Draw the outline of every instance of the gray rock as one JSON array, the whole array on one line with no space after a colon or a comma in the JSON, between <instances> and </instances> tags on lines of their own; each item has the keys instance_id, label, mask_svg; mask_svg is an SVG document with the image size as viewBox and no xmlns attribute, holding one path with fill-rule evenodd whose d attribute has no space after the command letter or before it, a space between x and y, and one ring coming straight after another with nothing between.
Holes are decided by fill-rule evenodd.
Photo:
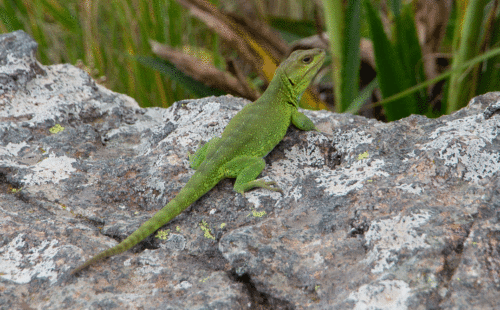
<instances>
[{"instance_id":1,"label":"gray rock","mask_svg":"<svg viewBox=\"0 0 500 310\"><path fill-rule=\"evenodd\" d=\"M277 181L285 195L257 188L243 196L232 191L233 180L225 180L164 227L131 250L93 266L74 278L68 273L87 258L121 241L176 195L192 174L186 155L222 131L226 124L248 101L229 96L180 101L168 109L141 109L132 98L110 91L95 83L86 73L70 65L41 66L34 58L36 43L21 31L0 35L0 309L420 309L494 309L500 299L500 137L499 92L473 98L466 108L435 120L416 115L388 124L356 116L320 111L305 111L325 134L290 129L284 140L265 158L268 164L261 176Z\"/></svg>"}]
</instances>

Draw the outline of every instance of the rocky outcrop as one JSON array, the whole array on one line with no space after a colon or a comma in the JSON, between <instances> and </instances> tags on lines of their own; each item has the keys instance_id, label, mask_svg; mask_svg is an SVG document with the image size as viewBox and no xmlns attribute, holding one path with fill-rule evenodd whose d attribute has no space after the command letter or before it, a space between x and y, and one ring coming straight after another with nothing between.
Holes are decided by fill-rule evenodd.
<instances>
[{"instance_id":1,"label":"rocky outcrop","mask_svg":"<svg viewBox=\"0 0 500 310\"><path fill-rule=\"evenodd\" d=\"M68 273L85 259L125 238L171 199L194 173L187 163L187 152L194 152L198 145L221 133L227 123L248 101L228 96L178 102L168 109L153 108L141 109L134 100L96 84L86 73L70 65L41 66L34 58L36 43L21 31L0 36L0 309L437 309L494 309L500 299L500 112L500 93L490 93L472 99L467 107L451 115L433 119L415 115L389 124L347 114L335 114L327 111L305 112L324 133L302 132L292 127L283 141L266 158L267 166L261 176L277 182L285 194L257 189L243 196L232 191L233 180L224 180L174 220L131 250L95 265L74 277Z\"/></svg>"}]
</instances>

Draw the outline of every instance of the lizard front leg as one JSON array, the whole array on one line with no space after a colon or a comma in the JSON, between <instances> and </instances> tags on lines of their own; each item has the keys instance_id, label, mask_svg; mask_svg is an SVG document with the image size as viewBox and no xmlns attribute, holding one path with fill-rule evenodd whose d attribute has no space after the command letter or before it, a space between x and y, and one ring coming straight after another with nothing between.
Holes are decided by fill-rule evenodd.
<instances>
[{"instance_id":1,"label":"lizard front leg","mask_svg":"<svg viewBox=\"0 0 500 310\"><path fill-rule=\"evenodd\" d=\"M291 119L292 124L300 130L309 131L313 130L318 131L314 124L307 116L300 112L296 111L295 110L292 114Z\"/></svg>"}]
</instances>

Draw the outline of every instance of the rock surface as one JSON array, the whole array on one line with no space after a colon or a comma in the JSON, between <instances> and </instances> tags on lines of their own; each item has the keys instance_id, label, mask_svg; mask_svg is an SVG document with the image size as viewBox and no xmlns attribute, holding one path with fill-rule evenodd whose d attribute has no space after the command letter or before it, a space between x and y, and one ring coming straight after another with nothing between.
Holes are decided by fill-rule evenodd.
<instances>
[{"instance_id":1,"label":"rock surface","mask_svg":"<svg viewBox=\"0 0 500 310\"><path fill-rule=\"evenodd\" d=\"M152 108L142 109L130 98L98 86L86 73L70 65L41 66L34 58L36 43L21 31L0 35L0 309L494 309L500 299L500 112L500 93L491 93L472 99L467 108L435 120L416 115L388 124L346 114L305 111L325 134L300 131L292 127L285 138L266 158L267 166L262 176L277 181L285 195L257 188L243 196L232 191L233 180L224 180L175 219L132 250L95 265L73 278L68 273L85 259L125 238L171 199L194 173L187 163L187 152L194 152L198 145L221 133L229 119L248 102L230 96L178 102L168 109Z\"/></svg>"}]
</instances>

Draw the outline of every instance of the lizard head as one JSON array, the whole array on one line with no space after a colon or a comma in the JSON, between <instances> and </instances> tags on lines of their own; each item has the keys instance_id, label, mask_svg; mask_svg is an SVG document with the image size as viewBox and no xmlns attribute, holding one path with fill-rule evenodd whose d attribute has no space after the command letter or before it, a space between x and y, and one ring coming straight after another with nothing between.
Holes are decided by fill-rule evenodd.
<instances>
[{"instance_id":1,"label":"lizard head","mask_svg":"<svg viewBox=\"0 0 500 310\"><path fill-rule=\"evenodd\" d=\"M299 98L304 92L323 63L325 58L325 52L323 49L316 48L308 50L296 50L280 65L277 72L281 77L283 82L292 93L294 97Z\"/></svg>"}]
</instances>

